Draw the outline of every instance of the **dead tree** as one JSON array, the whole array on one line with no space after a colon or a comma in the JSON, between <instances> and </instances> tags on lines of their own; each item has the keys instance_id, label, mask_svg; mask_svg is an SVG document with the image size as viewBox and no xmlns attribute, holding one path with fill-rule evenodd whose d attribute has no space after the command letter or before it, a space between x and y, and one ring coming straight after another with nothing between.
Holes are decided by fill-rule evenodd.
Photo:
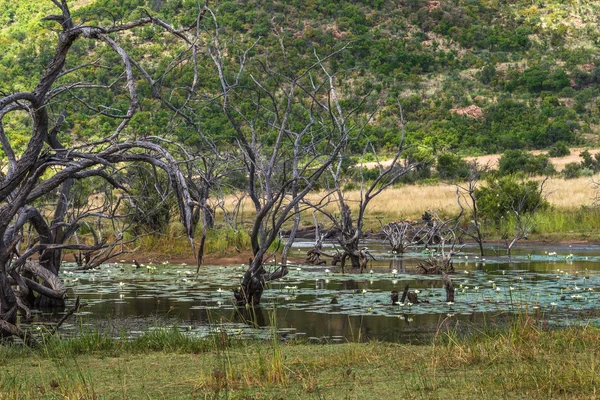
<instances>
[{"instance_id":1,"label":"dead tree","mask_svg":"<svg viewBox=\"0 0 600 400\"><path fill-rule=\"evenodd\" d=\"M179 167L180 162L166 146L150 137L139 139L137 133L128 131L128 124L139 108L140 102L137 87L140 78L152 87L152 97L169 108L175 107L161 94L161 87L140 63L132 58L118 42L122 34L144 25L155 25L181 41L187 54L196 52L196 41L187 30L177 30L162 20L149 15L127 23L121 23L106 27L78 21L72 16L66 0L52 0L60 13L44 18L52 24L59 23L56 47L51 60L33 90L3 95L0 99L0 143L8 161L6 175L0 177L0 335L23 335L16 323L18 311L27 317L30 307L64 304L66 292L58 275L63 250L98 251L106 247L107 242L99 239L96 243L78 242L71 240L82 225L94 218L105 218L92 212L68 219L74 183L94 178L103 180L118 192L127 193L125 164L144 163L165 171L176 196L181 216L191 243L192 239L191 209L193 202L189 194L186 181ZM109 85L80 79L78 70L99 68L98 63L91 63L74 66L66 64L72 44L80 40L93 41L105 46L119 57L121 65L111 67L117 74L115 82ZM63 122L69 118L66 110L76 106L94 115L100 115L115 121L113 133L99 140L73 144L68 147L62 143L60 132L65 129ZM6 116L16 112L24 113L30 120L30 140L23 152L16 152L2 121ZM89 97L82 93L97 90L119 92L126 101L119 105L94 104L94 96ZM57 192L52 215L37 206L39 202ZM37 253L38 261L29 260Z\"/></svg>"},{"instance_id":2,"label":"dead tree","mask_svg":"<svg viewBox=\"0 0 600 400\"><path fill-rule=\"evenodd\" d=\"M430 244L435 237L438 246L430 251L428 259L419 263L418 266L424 274L433 274L454 273L454 268L452 262L452 258L464 246L459 246L457 233L459 230L460 220L462 213L455 217L450 219L444 220L434 211L429 211L424 214L428 215L428 220L425 244Z\"/></svg>"},{"instance_id":3,"label":"dead tree","mask_svg":"<svg viewBox=\"0 0 600 400\"><path fill-rule=\"evenodd\" d=\"M484 256L483 237L477 202L477 188L482 175L489 169L488 165L480 166L477 161L469 162L469 174L467 182L465 185L457 185L457 201L460 208L464 211L463 202L470 210L470 216L471 218L466 227L461 227L462 234L471 238L478 244L480 256Z\"/></svg>"},{"instance_id":4,"label":"dead tree","mask_svg":"<svg viewBox=\"0 0 600 400\"><path fill-rule=\"evenodd\" d=\"M401 221L397 222L391 222L380 227L385 236L385 240L389 243L394 253L404 253L407 247L415 243L415 223L408 221Z\"/></svg>"},{"instance_id":5,"label":"dead tree","mask_svg":"<svg viewBox=\"0 0 600 400\"><path fill-rule=\"evenodd\" d=\"M224 56L229 50L222 47L216 20L213 15L215 29L209 48L219 80L220 94L214 99L227 118L234 133L233 140L237 148L237 155L244 167L246 179L245 190L254 208L255 214L249 232L253 256L239 288L235 292L236 303L241 306L259 304L266 284L287 274L287 252L298 228L301 202L328 168L338 157L348 140L348 133L345 125L336 124L339 118L332 117L342 112L331 105L337 91L332 78L326 72L326 61L336 53L320 59L315 53L314 63L298 73L287 60L284 42L280 39L280 51L253 59L248 59L248 50L238 55L239 64L233 67L226 62L232 55ZM264 265L274 251L271 247L280 237L282 226L290 220L294 223L288 241L283 250L282 263L276 270L268 271ZM275 68L283 60L285 67L283 71Z\"/></svg>"},{"instance_id":6,"label":"dead tree","mask_svg":"<svg viewBox=\"0 0 600 400\"><path fill-rule=\"evenodd\" d=\"M361 262L360 241L362 239L364 223L368 207L371 201L384 190L394 184L400 178L416 167L419 163L402 162L402 155L406 147L404 142L405 134L404 123L401 106L398 119L401 136L394 158L389 161L386 166L377 158L377 165L378 175L369 183L362 178L356 210L353 214L351 207L352 201L348 199L347 195L342 189L343 182L342 155L339 156L337 162L329 167L330 177L330 194L319 203L311 206L323 214L331 223L337 234L336 239L343 251L341 262L341 269L344 273L345 262L349 259L353 268L360 268L361 273L365 262ZM342 126L347 123L341 115L337 123ZM333 211L328 208L333 203L338 212ZM334 103L339 108L338 98L334 98ZM356 135L363 134L360 129ZM362 169L359 169L358 173L362 173Z\"/></svg>"},{"instance_id":7,"label":"dead tree","mask_svg":"<svg viewBox=\"0 0 600 400\"><path fill-rule=\"evenodd\" d=\"M313 265L321 265L326 264L326 261L321 259L322 256L328 257L332 256L323 252L323 242L325 235L321 234L321 231L319 223L314 211L312 212L313 218L315 225L315 243L314 247L307 252L306 263Z\"/></svg>"}]
</instances>

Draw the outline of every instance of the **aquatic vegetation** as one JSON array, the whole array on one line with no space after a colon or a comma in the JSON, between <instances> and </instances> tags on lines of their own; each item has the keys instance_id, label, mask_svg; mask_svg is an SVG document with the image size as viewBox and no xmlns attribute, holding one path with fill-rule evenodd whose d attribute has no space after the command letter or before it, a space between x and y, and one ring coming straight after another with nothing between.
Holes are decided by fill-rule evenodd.
<instances>
[{"instance_id":1,"label":"aquatic vegetation","mask_svg":"<svg viewBox=\"0 0 600 400\"><path fill-rule=\"evenodd\" d=\"M293 272L264 292L261 314L275 312L280 319L279 328L294 329L294 335L305 332L309 335L349 335L348 328L339 328L348 320L354 329L369 326L371 338L399 338L408 332L403 313L410 309L411 327L420 326L419 330L434 332L440 320L451 314L456 319L490 320L498 315L533 310L551 324L562 324L583 321L598 324L600 319L595 316L595 304L600 298L600 246L592 247L579 252L574 247L555 253L571 256L568 260L535 248L515 252L509 264L504 257L488 257L485 267L472 254L468 259L461 255L455 262L465 271L451 276L457 288L455 302L447 303L440 276L422 276L414 272L422 254L410 251L395 257L384 248L370 245L376 260L367 274L350 273L342 274L314 266L301 265L290 268ZM149 268L137 269L133 266L111 263L93 271L75 271L74 265L64 264L62 275L69 278L67 284L70 299L79 296L89 305L77 315L87 325L106 318L153 318L162 315L202 324L217 323L229 332L245 331L243 336L260 335L261 331L239 319L230 294L239 278L240 267L202 266L198 278L194 279L195 267L178 264L148 264ZM395 290L401 293L407 283L419 300L419 304L408 302L390 303L390 291ZM205 328L196 326L188 333L206 335ZM270 325L267 317L257 327ZM323 318L336 323L323 324Z\"/></svg>"}]
</instances>

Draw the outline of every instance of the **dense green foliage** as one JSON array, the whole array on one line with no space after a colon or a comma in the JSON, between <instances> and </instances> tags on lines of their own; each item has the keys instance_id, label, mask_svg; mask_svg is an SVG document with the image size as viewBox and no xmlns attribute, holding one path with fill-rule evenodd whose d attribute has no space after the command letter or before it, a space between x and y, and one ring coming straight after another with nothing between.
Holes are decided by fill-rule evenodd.
<instances>
[{"instance_id":1,"label":"dense green foliage","mask_svg":"<svg viewBox=\"0 0 600 400\"><path fill-rule=\"evenodd\" d=\"M295 1L252 0L248 1L216 1L210 3L232 55L258 41L248 55L269 54L280 45L273 32L277 32L286 47L287 59L276 57L268 60L280 69L286 61L298 71L314 62L316 52L320 57L341 50L328 63L340 83L345 104L349 109L369 93L367 106L383 105L374 124L368 124L364 135L351 142L355 153L363 153L366 143L372 143L378 151L392 150L399 142L398 118L389 111L399 100L403 107L408 143L417 143L434 151L457 150L465 154L501 152L506 149L549 147L559 141L570 144L592 139L597 134L600 69L594 62L599 34L591 15L596 15L600 3L568 4L554 1L535 4L528 2L469 1L433 2L422 0L377 0L361 2L321 0ZM0 90L7 92L30 88L49 60L55 37L51 22L41 22L42 17L54 12L52 2L0 0L0 42L4 51L0 56ZM121 1L97 0L71 3L76 15L92 24L98 22L126 21L142 15L144 10L173 22L178 26L189 26L194 20L198 4L189 0L133 0ZM165 72L162 83L177 88L177 82L189 83L189 69L170 69L170 62L181 50L175 41L149 25L137 30L125 47L133 56L156 59L156 71ZM167 111L158 111L156 101L145 99L129 129L144 135L175 131L181 139L193 143L195 139L184 124L173 124ZM98 114L90 116L88 108L73 101L68 108L71 140L91 140L108 132L115 122ZM103 47L80 40L69 57L69 67L99 59L102 65L110 66L116 55ZM222 115L209 105L203 104L197 109L203 132L226 139L229 130ZM201 93L216 93L216 73L207 53L200 57ZM89 67L76 72L82 80L92 79L107 85L118 80L120 72L109 68ZM27 142L26 119L12 118L5 123L14 141L24 146ZM108 104L117 109L124 107L125 100L99 90L90 94L95 104ZM175 90L167 94L175 107L184 103L185 91ZM481 113L461 115L466 106L478 107ZM206 17L203 29L213 31L212 19ZM167 52L157 43L166 41L170 46ZM149 85L141 84L140 91L150 91Z\"/></svg>"},{"instance_id":2,"label":"dense green foliage","mask_svg":"<svg viewBox=\"0 0 600 400\"><path fill-rule=\"evenodd\" d=\"M499 173L502 175L508 175L520 172L530 175L550 175L555 172L554 168L550 161L548 156L543 154L537 155L533 155L525 151L515 149L515 150L506 150L499 161Z\"/></svg>"},{"instance_id":3,"label":"dense green foliage","mask_svg":"<svg viewBox=\"0 0 600 400\"><path fill-rule=\"evenodd\" d=\"M519 181L513 176L505 176L505 177L488 180L487 185L476 190L479 212L482 217L499 225L502 219L517 212L523 214L531 213L546 208L548 204L538 182L534 181Z\"/></svg>"}]
</instances>

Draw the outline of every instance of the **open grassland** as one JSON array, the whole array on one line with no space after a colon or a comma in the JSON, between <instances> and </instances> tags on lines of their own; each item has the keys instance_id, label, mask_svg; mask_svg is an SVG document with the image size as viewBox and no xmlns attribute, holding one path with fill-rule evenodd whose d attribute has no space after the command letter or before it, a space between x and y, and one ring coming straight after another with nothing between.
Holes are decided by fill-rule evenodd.
<instances>
[{"instance_id":1,"label":"open grassland","mask_svg":"<svg viewBox=\"0 0 600 400\"><path fill-rule=\"evenodd\" d=\"M438 183L431 185L409 185L387 189L373 200L369 208L369 217L383 217L384 220L419 219L425 210L435 210L442 214L452 214L459 211L457 200L456 185L443 183ZM589 206L593 204L596 193L594 182L600 180L600 174L592 177L584 177L573 179L549 178L545 185L549 203L556 209L572 210L585 206ZM351 204L356 205L360 195L359 190L346 192L347 197L352 200ZM321 194L315 194L310 197L314 201L320 198ZM543 178L535 178L539 181Z\"/></svg>"},{"instance_id":2,"label":"open grassland","mask_svg":"<svg viewBox=\"0 0 600 400\"><path fill-rule=\"evenodd\" d=\"M367 214L368 219L388 221L406 219L419 219L425 210L434 210L442 214L452 214L459 211L457 200L457 185L445 183L405 185L391 188L385 190L371 201ZM574 179L566 179L555 177L549 178L545 185L545 191L548 195L548 201L555 209L572 210L585 206L592 206L596 195L595 182L600 182L600 173L591 177L582 177ZM360 190L344 191L351 208L356 209L360 198ZM326 195L325 191L307 195L311 203L317 203ZM253 214L250 199L245 199L242 216L247 216ZM234 197L230 196L226 202L228 210L232 208ZM312 224L312 217L308 216L302 219L306 224ZM333 197L328 209L334 211L335 205ZM537 176L536 180L543 180Z\"/></svg>"},{"instance_id":3,"label":"open grassland","mask_svg":"<svg viewBox=\"0 0 600 400\"><path fill-rule=\"evenodd\" d=\"M545 184L545 191L551 207L538 213L536 217L536 227L529 237L533 239L559 241L564 240L583 240L596 241L600 240L600 206L594 205L597 191L595 182L600 182L600 173L591 177L582 177L574 179L549 178ZM459 211L457 200L456 184L436 183L425 185L407 185L389 188L373 199L369 206L365 220L365 229L379 230L381 224L401 220L418 220L426 210L433 210L446 218L456 215ZM238 218L238 229L224 227L220 220L223 216L222 210L217 210L217 229L210 231L206 243L206 255L224 257L234 255L249 249L250 243L247 232L239 228L248 224L254 213L250 200L245 197ZM191 256L189 244L184 237L184 230L180 222L173 222L167 234L146 237L141 240L138 252L157 254L165 256ZM360 196L359 189L345 192L351 208L356 210ZM301 225L312 226L315 222L309 210L302 214ZM487 240L496 240L499 234L494 228L484 226ZM231 196L226 199L226 208L230 213L239 198ZM318 203L326 193L311 193L308 197L311 202ZM326 227L332 224L321 215L317 214L320 223ZM337 212L333 200L327 207L333 212ZM510 229L510 220L508 225L502 228L506 231Z\"/></svg>"},{"instance_id":4,"label":"open grassland","mask_svg":"<svg viewBox=\"0 0 600 400\"><path fill-rule=\"evenodd\" d=\"M538 328L531 320L521 320L500 330L487 330L462 336L450 333L441 333L431 345L405 345L385 343L352 343L337 345L282 344L276 341L258 343L224 339L222 335L212 339L191 339L175 330L154 332L132 342L111 340L101 335L71 340L51 340L39 349L25 350L5 346L0 348L3 366L0 372L0 399L28 399L49 398L86 399L139 398L162 399L214 398L291 399L379 399L387 397L414 399L447 398L474 399L520 398L597 399L600 346L600 330L596 328L569 328L549 331Z\"/></svg>"}]
</instances>

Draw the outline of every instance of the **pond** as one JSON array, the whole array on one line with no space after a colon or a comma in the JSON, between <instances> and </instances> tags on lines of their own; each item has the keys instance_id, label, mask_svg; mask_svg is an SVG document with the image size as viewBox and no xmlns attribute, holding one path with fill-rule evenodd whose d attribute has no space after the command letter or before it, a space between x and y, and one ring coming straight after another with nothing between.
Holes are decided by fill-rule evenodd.
<instances>
[{"instance_id":1,"label":"pond","mask_svg":"<svg viewBox=\"0 0 600 400\"><path fill-rule=\"evenodd\" d=\"M245 265L219 266L202 266L198 280L194 280L195 266L165 263L151 264L138 269L128 263L110 263L94 271L76 271L73 264L64 264L62 274L72 302L77 295L88 305L60 329L75 332L83 328L108 329L116 336L133 336L149 326L175 325L192 334L208 335L217 330L226 330L229 334L244 337L268 336L276 328L282 338L306 337L313 341L341 342L372 339L399 342L416 342L427 339L438 330L442 322L467 326L499 323L512 313L530 313L549 325L584 323L599 324L600 315L596 314L600 292L600 245L525 245L515 250L510 260L504 256L476 257L474 247L465 247L454 259L455 274L451 276L457 290L454 304L448 304L440 277L419 275L415 266L428 255L415 251L401 255L393 254L379 243L367 243L375 260L370 263L368 272L361 274L352 271L342 274L329 266L292 265L288 276L274 283L263 294L263 304L259 309L238 311L232 304L232 291L246 269ZM393 305L391 301L391 290L401 292L407 283L418 295L422 303ZM295 255L300 258L313 243L297 242L294 248ZM40 315L36 323L45 319Z\"/></svg>"}]
</instances>

